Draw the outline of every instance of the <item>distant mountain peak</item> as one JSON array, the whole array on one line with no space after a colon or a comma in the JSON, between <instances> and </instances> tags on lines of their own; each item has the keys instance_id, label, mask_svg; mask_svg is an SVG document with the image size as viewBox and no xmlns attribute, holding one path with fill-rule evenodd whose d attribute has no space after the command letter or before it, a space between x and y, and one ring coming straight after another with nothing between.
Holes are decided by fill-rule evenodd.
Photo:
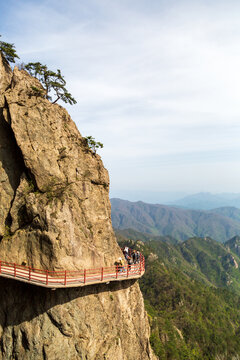
<instances>
[{"instance_id":1,"label":"distant mountain peak","mask_svg":"<svg viewBox=\"0 0 240 360\"><path fill-rule=\"evenodd\" d=\"M234 194L230 193L214 194L207 192L201 192L191 195L189 195L179 200L172 203L170 204L173 205L180 206L185 208L206 210L210 210L215 208L224 207L230 207L239 208L240 210L240 194Z\"/></svg>"}]
</instances>

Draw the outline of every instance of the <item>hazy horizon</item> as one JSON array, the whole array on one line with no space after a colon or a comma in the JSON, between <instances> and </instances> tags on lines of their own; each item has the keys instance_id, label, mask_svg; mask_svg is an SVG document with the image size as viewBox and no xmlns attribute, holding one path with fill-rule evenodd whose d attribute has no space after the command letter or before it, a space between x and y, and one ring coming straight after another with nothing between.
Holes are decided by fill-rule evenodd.
<instances>
[{"instance_id":1,"label":"hazy horizon","mask_svg":"<svg viewBox=\"0 0 240 360\"><path fill-rule=\"evenodd\" d=\"M240 197L240 193L221 192L217 193L203 192L193 193L173 192L165 193L150 193L152 194L142 192L140 193L132 191L128 195L124 197L126 194L126 192L122 192L122 197L120 193L116 194L110 194L110 199L119 199L128 201L132 202L136 202L140 201L151 204L174 205L174 203L189 197L200 196L218 196L224 200L224 198L227 200L236 198Z\"/></svg>"}]
</instances>

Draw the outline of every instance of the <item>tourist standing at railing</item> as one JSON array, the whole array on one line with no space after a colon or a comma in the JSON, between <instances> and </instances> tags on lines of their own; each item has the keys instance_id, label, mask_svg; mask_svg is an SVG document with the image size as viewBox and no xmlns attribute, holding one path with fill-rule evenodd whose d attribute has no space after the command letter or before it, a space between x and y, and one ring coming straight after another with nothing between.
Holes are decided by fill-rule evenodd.
<instances>
[{"instance_id":1,"label":"tourist standing at railing","mask_svg":"<svg viewBox=\"0 0 240 360\"><path fill-rule=\"evenodd\" d=\"M132 254L133 264L136 264L137 260L137 254L136 250L133 250Z\"/></svg>"},{"instance_id":2,"label":"tourist standing at railing","mask_svg":"<svg viewBox=\"0 0 240 360\"><path fill-rule=\"evenodd\" d=\"M127 260L129 272L131 270L131 266L133 262L131 257L129 256L128 255Z\"/></svg>"},{"instance_id":3,"label":"tourist standing at railing","mask_svg":"<svg viewBox=\"0 0 240 360\"><path fill-rule=\"evenodd\" d=\"M117 266L117 271L120 272L121 272L125 271L124 264L122 259L121 256L118 260L118 261L115 262L116 268Z\"/></svg>"},{"instance_id":4,"label":"tourist standing at railing","mask_svg":"<svg viewBox=\"0 0 240 360\"><path fill-rule=\"evenodd\" d=\"M129 249L126 245L123 251L125 259L127 260L129 255Z\"/></svg>"}]
</instances>

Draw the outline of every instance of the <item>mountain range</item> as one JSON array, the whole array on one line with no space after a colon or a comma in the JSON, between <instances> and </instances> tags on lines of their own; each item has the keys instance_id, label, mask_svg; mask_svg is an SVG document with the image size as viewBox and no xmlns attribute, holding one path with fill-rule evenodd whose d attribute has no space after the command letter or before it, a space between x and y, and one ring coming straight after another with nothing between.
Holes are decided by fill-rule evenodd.
<instances>
[{"instance_id":1,"label":"mountain range","mask_svg":"<svg viewBox=\"0 0 240 360\"><path fill-rule=\"evenodd\" d=\"M152 204L148 204L140 201L136 202L131 202L126 200L116 199L111 199L112 211L112 222L115 229L123 230L124 229L131 229L154 236L169 236L178 240L182 241L194 236L201 237L210 237L215 239L221 243L237 235L240 235L240 209L232 207L225 207L214 209L210 211L187 209L164 205Z\"/></svg>"},{"instance_id":2,"label":"mountain range","mask_svg":"<svg viewBox=\"0 0 240 360\"><path fill-rule=\"evenodd\" d=\"M240 194L228 193L216 194L212 194L208 192L201 192L199 193L187 196L173 202L169 203L168 204L168 205L177 206L190 209L194 209L209 210L220 207L233 207L240 208Z\"/></svg>"}]
</instances>

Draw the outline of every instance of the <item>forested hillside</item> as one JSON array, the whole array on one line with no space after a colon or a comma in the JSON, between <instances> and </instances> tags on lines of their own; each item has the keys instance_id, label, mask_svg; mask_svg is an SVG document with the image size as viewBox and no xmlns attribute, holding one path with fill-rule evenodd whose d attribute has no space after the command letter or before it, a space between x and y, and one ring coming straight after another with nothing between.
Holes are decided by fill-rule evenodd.
<instances>
[{"instance_id":1,"label":"forested hillside","mask_svg":"<svg viewBox=\"0 0 240 360\"><path fill-rule=\"evenodd\" d=\"M121 234L118 238L122 245L127 244L131 247L139 248L144 254L146 258L146 272L140 283L151 326L151 343L156 353L161 360L180 360L187 359L210 360L214 359L231 360L240 358L240 344L239 340L240 328L240 272L239 268L240 260L236 253L231 252L230 243L236 249L234 239L225 244L221 244L209 238L205 239L193 238L176 245L158 240L144 241L146 242L129 240Z\"/></svg>"},{"instance_id":2,"label":"forested hillside","mask_svg":"<svg viewBox=\"0 0 240 360\"><path fill-rule=\"evenodd\" d=\"M240 221L240 209L239 209L235 207L219 207L221 208L217 208L210 211L213 212L213 213L222 215L236 221Z\"/></svg>"},{"instance_id":3,"label":"forested hillside","mask_svg":"<svg viewBox=\"0 0 240 360\"><path fill-rule=\"evenodd\" d=\"M112 222L115 229L133 229L143 233L159 236L170 236L178 240L185 240L192 236L203 237L209 236L220 242L223 242L237 235L240 235L240 220L238 220L236 211L233 215L225 209L221 214L219 208L216 213L212 211L208 211L192 210L155 204L148 204L140 201L138 202L134 202L118 199L111 199L112 209Z\"/></svg>"},{"instance_id":4,"label":"forested hillside","mask_svg":"<svg viewBox=\"0 0 240 360\"><path fill-rule=\"evenodd\" d=\"M136 230L130 229L125 229L121 230L119 229L115 229L115 233L116 233L119 239L126 239L126 238L134 240L140 240L144 242L147 241L157 241L166 242L170 244L176 244L181 242L171 236L158 236L150 234L142 233Z\"/></svg>"}]
</instances>

